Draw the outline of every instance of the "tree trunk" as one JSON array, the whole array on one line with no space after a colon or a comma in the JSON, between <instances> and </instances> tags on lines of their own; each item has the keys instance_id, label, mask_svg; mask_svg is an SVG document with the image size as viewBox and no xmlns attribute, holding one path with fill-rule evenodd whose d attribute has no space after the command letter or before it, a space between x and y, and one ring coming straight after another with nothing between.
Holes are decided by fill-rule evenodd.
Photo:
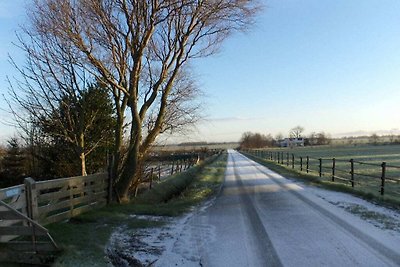
<instances>
[{"instance_id":1,"label":"tree trunk","mask_svg":"<svg viewBox=\"0 0 400 267\"><path fill-rule=\"evenodd\" d=\"M123 140L123 125L124 121L123 118L118 117L120 118L117 119L117 124L115 130L115 145L113 153L114 155L114 161L112 167L111 165L112 171L113 176L114 174L114 179L117 180L116 178L118 177L119 173L119 169L121 158L121 152Z\"/></svg>"},{"instance_id":2,"label":"tree trunk","mask_svg":"<svg viewBox=\"0 0 400 267\"><path fill-rule=\"evenodd\" d=\"M85 149L85 141L83 132L81 132L79 136L79 154L81 162L81 175L83 176L87 176L86 164Z\"/></svg>"},{"instance_id":3,"label":"tree trunk","mask_svg":"<svg viewBox=\"0 0 400 267\"><path fill-rule=\"evenodd\" d=\"M85 153L83 152L82 151L80 155L81 163L81 175L83 176L87 176L86 166Z\"/></svg>"},{"instance_id":4,"label":"tree trunk","mask_svg":"<svg viewBox=\"0 0 400 267\"><path fill-rule=\"evenodd\" d=\"M137 143L132 146L127 153L127 157L124 166L125 166L121 174L117 184L116 188L120 202L129 202L129 191L131 184L134 184L138 182L139 176L140 174L137 172L139 164L139 146Z\"/></svg>"}]
</instances>

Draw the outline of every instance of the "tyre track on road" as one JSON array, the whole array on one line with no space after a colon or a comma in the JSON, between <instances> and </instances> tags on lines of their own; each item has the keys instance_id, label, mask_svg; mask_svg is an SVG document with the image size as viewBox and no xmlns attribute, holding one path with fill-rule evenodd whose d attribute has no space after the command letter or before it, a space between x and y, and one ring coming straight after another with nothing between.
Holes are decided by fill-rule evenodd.
<instances>
[{"instance_id":1,"label":"tyre track on road","mask_svg":"<svg viewBox=\"0 0 400 267\"><path fill-rule=\"evenodd\" d=\"M265 266L281 267L283 266L276 251L268 234L256 209L253 202L249 196L244 190L244 185L236 169L237 168L234 157L232 157L233 167L235 179L237 184L240 189L240 193L242 200L245 205L244 208L246 213L248 217L249 224L251 225L252 229L251 229L254 234L253 236L256 240L258 248L264 262Z\"/></svg>"}]
</instances>

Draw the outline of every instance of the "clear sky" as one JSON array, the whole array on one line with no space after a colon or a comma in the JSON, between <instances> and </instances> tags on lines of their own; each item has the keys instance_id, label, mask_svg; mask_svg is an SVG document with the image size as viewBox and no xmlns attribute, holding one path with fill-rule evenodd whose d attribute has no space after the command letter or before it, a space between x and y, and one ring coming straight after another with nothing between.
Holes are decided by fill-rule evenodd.
<instances>
[{"instance_id":1,"label":"clear sky","mask_svg":"<svg viewBox=\"0 0 400 267\"><path fill-rule=\"evenodd\" d=\"M199 132L193 134L190 141L237 141L245 131L286 135L291 128L300 125L304 127L307 134L313 131L324 131L336 136L360 132L371 133L398 132L400 128L400 0L270 0L264 2L266 6L258 18L257 23L248 33L234 35L226 41L218 55L205 59L196 60L192 66L206 95L205 121L198 125ZM14 33L18 24L24 23L23 0L0 0L0 89L4 92L8 86L6 82L6 75L13 76L13 70L7 62L7 52L18 58L18 51L10 43L15 40ZM3 136L12 131L1 126Z\"/></svg>"}]
</instances>

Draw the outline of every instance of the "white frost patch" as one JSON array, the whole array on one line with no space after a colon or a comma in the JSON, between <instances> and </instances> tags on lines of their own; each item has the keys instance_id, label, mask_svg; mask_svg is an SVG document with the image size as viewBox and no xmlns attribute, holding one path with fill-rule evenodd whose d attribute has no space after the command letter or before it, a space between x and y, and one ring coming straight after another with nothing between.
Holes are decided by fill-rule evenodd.
<instances>
[{"instance_id":1,"label":"white frost patch","mask_svg":"<svg viewBox=\"0 0 400 267\"><path fill-rule=\"evenodd\" d=\"M393 235L397 235L400 236L400 214L399 210L392 209L377 205L352 195L344 193L331 191L313 187L304 186L305 189L316 196L356 216L381 229L389 232Z\"/></svg>"},{"instance_id":2,"label":"white frost patch","mask_svg":"<svg viewBox=\"0 0 400 267\"><path fill-rule=\"evenodd\" d=\"M111 236L106 252L110 260L114 266L169 266L170 262L174 262L174 266L201 266L199 249L203 246L199 242L200 238L192 236L189 228L195 227L192 220L194 215L205 211L215 200L215 198L197 207L191 212L182 216L177 218L158 216L136 215L131 215L131 218L155 221L163 221L167 222L167 226L156 228L147 228L135 230L131 230L126 227L119 227ZM212 235L209 229L202 229L206 235Z\"/></svg>"},{"instance_id":3,"label":"white frost patch","mask_svg":"<svg viewBox=\"0 0 400 267\"><path fill-rule=\"evenodd\" d=\"M128 217L140 220L154 221L158 222L163 221L167 221L171 220L170 217L162 216L143 215L137 215L133 214Z\"/></svg>"}]
</instances>

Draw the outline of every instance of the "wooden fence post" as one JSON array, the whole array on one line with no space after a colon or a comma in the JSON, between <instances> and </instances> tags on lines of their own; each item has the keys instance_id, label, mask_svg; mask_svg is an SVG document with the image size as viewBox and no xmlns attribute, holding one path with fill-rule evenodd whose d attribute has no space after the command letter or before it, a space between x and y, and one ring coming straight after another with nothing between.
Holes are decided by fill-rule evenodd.
<instances>
[{"instance_id":1,"label":"wooden fence post","mask_svg":"<svg viewBox=\"0 0 400 267\"><path fill-rule=\"evenodd\" d=\"M278 151L277 153L278 165L280 162L280 153Z\"/></svg>"},{"instance_id":2,"label":"wooden fence post","mask_svg":"<svg viewBox=\"0 0 400 267\"><path fill-rule=\"evenodd\" d=\"M153 177L154 168L152 166L150 173L150 184L149 188L152 189Z\"/></svg>"},{"instance_id":3,"label":"wooden fence post","mask_svg":"<svg viewBox=\"0 0 400 267\"><path fill-rule=\"evenodd\" d=\"M303 171L303 157L300 157L300 171Z\"/></svg>"},{"instance_id":4,"label":"wooden fence post","mask_svg":"<svg viewBox=\"0 0 400 267\"><path fill-rule=\"evenodd\" d=\"M37 191L36 188L36 181L30 177L24 179L25 188L26 192L26 197L27 211L28 217L35 221L37 221L39 216L38 211Z\"/></svg>"},{"instance_id":5,"label":"wooden fence post","mask_svg":"<svg viewBox=\"0 0 400 267\"><path fill-rule=\"evenodd\" d=\"M287 163L286 161L287 164L285 165L289 166L289 154L288 151L286 157L287 155Z\"/></svg>"},{"instance_id":6,"label":"wooden fence post","mask_svg":"<svg viewBox=\"0 0 400 267\"><path fill-rule=\"evenodd\" d=\"M332 160L332 182L336 181L335 180L335 170L336 162L334 157Z\"/></svg>"},{"instance_id":7,"label":"wooden fence post","mask_svg":"<svg viewBox=\"0 0 400 267\"><path fill-rule=\"evenodd\" d=\"M309 173L309 156L307 156L306 159L306 172Z\"/></svg>"},{"instance_id":8,"label":"wooden fence post","mask_svg":"<svg viewBox=\"0 0 400 267\"><path fill-rule=\"evenodd\" d=\"M319 177L322 177L322 160L323 159L319 158Z\"/></svg>"},{"instance_id":9,"label":"wooden fence post","mask_svg":"<svg viewBox=\"0 0 400 267\"><path fill-rule=\"evenodd\" d=\"M386 162L382 162L381 166L382 168L381 183L381 189L380 191L381 195L384 195L385 187L384 189L385 184L386 168Z\"/></svg>"},{"instance_id":10,"label":"wooden fence post","mask_svg":"<svg viewBox=\"0 0 400 267\"><path fill-rule=\"evenodd\" d=\"M295 158L293 152L292 154L292 169L296 168L295 167Z\"/></svg>"},{"instance_id":11,"label":"wooden fence post","mask_svg":"<svg viewBox=\"0 0 400 267\"><path fill-rule=\"evenodd\" d=\"M351 168L350 172L351 176L351 185L353 189L354 187L354 160L352 159L350 159Z\"/></svg>"},{"instance_id":12,"label":"wooden fence post","mask_svg":"<svg viewBox=\"0 0 400 267\"><path fill-rule=\"evenodd\" d=\"M172 161L171 171L170 175L173 175L174 173L174 161Z\"/></svg>"}]
</instances>

